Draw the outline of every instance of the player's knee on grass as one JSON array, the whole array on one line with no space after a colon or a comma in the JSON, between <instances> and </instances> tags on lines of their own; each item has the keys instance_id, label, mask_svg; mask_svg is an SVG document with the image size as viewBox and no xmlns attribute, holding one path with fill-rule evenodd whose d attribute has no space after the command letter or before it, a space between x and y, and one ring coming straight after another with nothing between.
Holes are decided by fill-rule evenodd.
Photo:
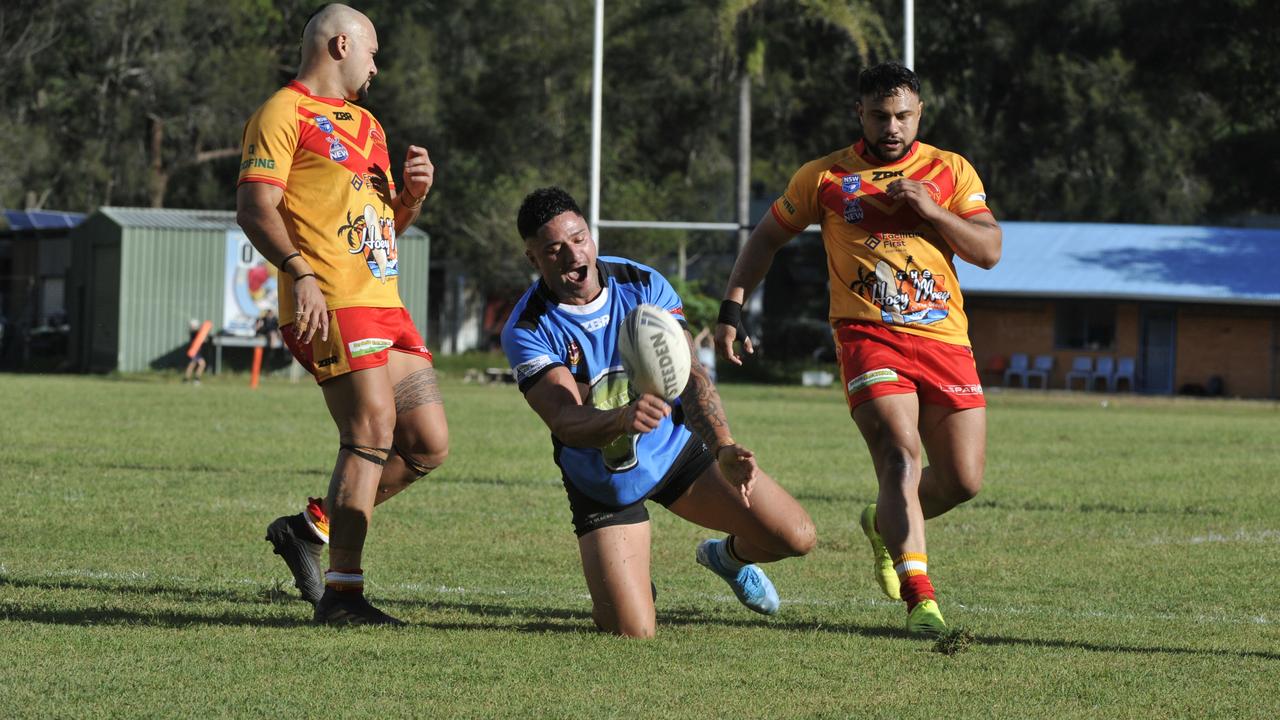
<instances>
[{"instance_id":1,"label":"player's knee on grass","mask_svg":"<svg viewBox=\"0 0 1280 720\"><path fill-rule=\"evenodd\" d=\"M598 629L602 631L630 638L646 639L654 637L656 633L656 615L651 613L646 617L634 616L622 618L616 616L612 606L602 607L597 605L593 609L593 620Z\"/></svg>"}]
</instances>

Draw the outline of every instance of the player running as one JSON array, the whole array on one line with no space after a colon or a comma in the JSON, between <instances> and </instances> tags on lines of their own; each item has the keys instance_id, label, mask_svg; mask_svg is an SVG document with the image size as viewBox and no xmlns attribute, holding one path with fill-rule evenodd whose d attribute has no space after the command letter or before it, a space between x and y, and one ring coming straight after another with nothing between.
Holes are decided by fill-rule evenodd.
<instances>
[{"instance_id":1,"label":"player running","mask_svg":"<svg viewBox=\"0 0 1280 720\"><path fill-rule=\"evenodd\" d=\"M924 522L975 496L981 487L985 461L985 403L967 333L967 323L952 256L991 269L1000 258L1002 232L987 206L983 185L971 165L958 155L916 141L922 108L918 78L910 69L891 63L868 68L860 75L857 111L864 135L856 144L803 165L752 233L731 273L717 328L717 348L731 363L742 364L732 345L738 337L742 303L763 279L778 249L811 224L820 224L828 260L831 322L850 411L871 453L879 483L878 501L862 511L861 525L873 548L876 578L886 596L906 602L908 631L932 636L946 629L928 573ZM932 464L922 469L922 444ZM742 338L744 352L753 352L749 338Z\"/></svg>"},{"instance_id":2,"label":"player running","mask_svg":"<svg viewBox=\"0 0 1280 720\"><path fill-rule=\"evenodd\" d=\"M386 136L374 115L350 101L364 98L376 71L377 35L367 16L342 5L327 5L305 25L299 76L265 102L245 126L236 218L255 247L281 270L280 311L282 335L295 358L315 376L339 432L340 447L325 502L313 498L302 514L284 516L269 524L267 538L288 564L302 597L315 605L315 621L332 624L401 624L365 601L362 551L373 508L442 464L448 449L448 429L431 357L400 298L397 235L413 223L433 182L433 167L425 149L410 145L403 168L404 187L398 192L391 178ZM323 543L329 543L329 570L320 574Z\"/></svg>"},{"instance_id":3,"label":"player running","mask_svg":"<svg viewBox=\"0 0 1280 720\"><path fill-rule=\"evenodd\" d=\"M780 599L765 573L756 564L809 553L815 542L814 526L804 509L757 465L753 452L733 440L716 388L694 357L688 384L673 407L654 395L632 396L617 348L619 330L628 311L644 302L668 309L684 328L682 302L669 283L655 270L622 258L597 256L595 244L576 201L560 188L544 188L527 195L518 213L518 225L529 261L541 277L520 299L503 330L502 344L527 402L551 430L554 455L567 493L596 624L605 631L632 637L651 637L655 631L655 608L650 576L650 527L644 501L651 499L697 525L730 533L724 540L705 540L696 548L696 561L726 580L744 606L762 614L776 613Z\"/></svg>"}]
</instances>

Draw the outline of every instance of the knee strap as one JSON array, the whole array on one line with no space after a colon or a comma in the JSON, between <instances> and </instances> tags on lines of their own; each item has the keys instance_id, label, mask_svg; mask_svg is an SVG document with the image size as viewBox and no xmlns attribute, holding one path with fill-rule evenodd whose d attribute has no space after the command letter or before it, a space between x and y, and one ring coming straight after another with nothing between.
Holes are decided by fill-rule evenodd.
<instances>
[{"instance_id":1,"label":"knee strap","mask_svg":"<svg viewBox=\"0 0 1280 720\"><path fill-rule=\"evenodd\" d=\"M392 448L381 448L341 443L339 449L344 450L361 459L380 466L385 466L387 459Z\"/></svg>"},{"instance_id":2,"label":"knee strap","mask_svg":"<svg viewBox=\"0 0 1280 720\"><path fill-rule=\"evenodd\" d=\"M401 450L393 445L392 449L400 456L408 469L416 475L415 480L420 479L428 474L436 468L425 465L417 461L412 455Z\"/></svg>"}]
</instances>

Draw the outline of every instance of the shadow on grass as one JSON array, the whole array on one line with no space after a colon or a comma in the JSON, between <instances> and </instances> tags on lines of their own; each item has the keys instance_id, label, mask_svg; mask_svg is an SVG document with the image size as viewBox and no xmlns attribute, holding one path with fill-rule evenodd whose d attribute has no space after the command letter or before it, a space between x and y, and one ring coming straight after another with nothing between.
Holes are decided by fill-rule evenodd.
<instances>
[{"instance_id":1,"label":"shadow on grass","mask_svg":"<svg viewBox=\"0 0 1280 720\"><path fill-rule=\"evenodd\" d=\"M289 591L264 586L253 592L195 589L170 585L117 582L92 583L81 580L23 579L0 576L0 587L31 588L48 591L77 590L103 593L115 596L153 596L195 603L223 602L259 607L286 604L298 607L296 618L265 617L229 612L195 612L117 608L57 610L0 605L0 620L69 625L129 625L175 628L203 625L274 627L281 628L311 626L311 609ZM428 612L459 613L476 617L475 621L413 620L411 626L447 630L580 634L597 632L589 612L563 608L535 607L439 599L388 599L384 600L387 609L410 608ZM761 619L747 615L741 618L728 618L694 609L675 608L658 610L657 625L662 626L712 626L792 632L816 632L919 641L900 628L858 623ZM1094 652L1151 655L1159 654L1245 658L1280 661L1280 652L1111 644L1071 640L1022 638L994 635L977 635L975 645L1051 648Z\"/></svg>"},{"instance_id":2,"label":"shadow on grass","mask_svg":"<svg viewBox=\"0 0 1280 720\"><path fill-rule=\"evenodd\" d=\"M162 464L103 462L90 462L78 468L77 472L92 470L117 470L162 473L169 473L177 476L207 474L244 474L250 472L259 473L259 470L250 470L240 467L227 467L204 464ZM290 469L274 468L269 472L273 476L291 475L313 478L327 478L332 470L323 468L296 468ZM43 458L15 458L4 461L9 466L20 466L46 470L50 462Z\"/></svg>"}]
</instances>

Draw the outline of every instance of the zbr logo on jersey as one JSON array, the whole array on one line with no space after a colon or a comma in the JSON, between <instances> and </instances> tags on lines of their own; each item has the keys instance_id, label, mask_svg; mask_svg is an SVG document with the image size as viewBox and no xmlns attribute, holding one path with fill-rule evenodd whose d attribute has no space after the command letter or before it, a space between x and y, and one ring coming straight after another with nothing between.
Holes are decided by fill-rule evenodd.
<instances>
[{"instance_id":1,"label":"zbr logo on jersey","mask_svg":"<svg viewBox=\"0 0 1280 720\"><path fill-rule=\"evenodd\" d=\"M859 223L864 217L864 211L858 198L846 198L844 202L844 218L847 223L854 224Z\"/></svg>"},{"instance_id":2,"label":"zbr logo on jersey","mask_svg":"<svg viewBox=\"0 0 1280 720\"><path fill-rule=\"evenodd\" d=\"M343 144L337 138L331 137L328 139L330 144L329 151L329 157L336 162L342 162L348 159L349 153Z\"/></svg>"},{"instance_id":3,"label":"zbr logo on jersey","mask_svg":"<svg viewBox=\"0 0 1280 720\"><path fill-rule=\"evenodd\" d=\"M332 133L334 128L328 117L323 115L317 115L314 119L316 126L323 132L327 134Z\"/></svg>"},{"instance_id":4,"label":"zbr logo on jersey","mask_svg":"<svg viewBox=\"0 0 1280 720\"><path fill-rule=\"evenodd\" d=\"M860 189L862 179L861 175L853 174L842 177L841 182L841 186L843 193L848 194L856 193Z\"/></svg>"}]
</instances>

